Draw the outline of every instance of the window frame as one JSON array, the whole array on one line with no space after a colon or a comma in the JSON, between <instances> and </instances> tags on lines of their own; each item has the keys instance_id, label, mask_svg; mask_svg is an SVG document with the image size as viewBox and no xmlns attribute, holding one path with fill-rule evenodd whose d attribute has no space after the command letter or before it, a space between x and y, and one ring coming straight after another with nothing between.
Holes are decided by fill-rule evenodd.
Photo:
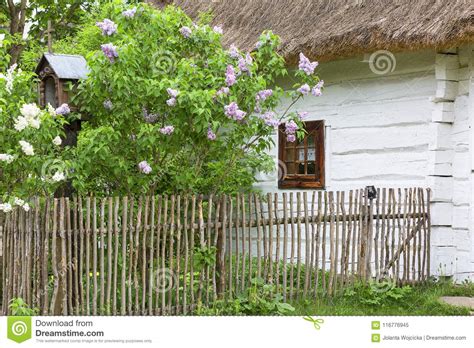
<instances>
[{"instance_id":1,"label":"window frame","mask_svg":"<svg viewBox=\"0 0 474 348\"><path fill-rule=\"evenodd\" d=\"M283 173L279 174L278 183L278 188L285 189L291 188L314 189L325 189L325 124L324 120L316 120L314 121L304 121L304 128L307 133L304 140L305 144L305 158L307 155L307 142L308 136L313 133L315 146L316 166L315 174L288 174L286 168L286 150L288 142L287 143L285 132L285 124L280 125L278 132L278 154L281 165L278 165L284 167ZM295 157L294 164L298 162ZM298 142L297 140L294 145L296 147ZM295 155L296 157L296 148L295 150Z\"/></svg>"}]
</instances>

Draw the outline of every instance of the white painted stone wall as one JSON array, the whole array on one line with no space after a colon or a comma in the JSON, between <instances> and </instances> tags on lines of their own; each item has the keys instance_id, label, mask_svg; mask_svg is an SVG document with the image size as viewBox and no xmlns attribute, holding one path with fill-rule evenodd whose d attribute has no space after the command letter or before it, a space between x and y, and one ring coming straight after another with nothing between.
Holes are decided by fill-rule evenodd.
<instances>
[{"instance_id":1,"label":"white painted stone wall","mask_svg":"<svg viewBox=\"0 0 474 348\"><path fill-rule=\"evenodd\" d=\"M433 191L432 218L432 274L454 276L459 280L474 277L474 242L472 236L474 198L471 193L474 164L472 146L474 114L474 63L470 46L445 52L425 51L395 54L394 70L385 74L378 74L370 69L369 56L324 63L318 68L321 78L325 80L325 93L321 98L308 97L296 107L298 111L309 111L309 120L326 120L326 190L347 190L373 185L377 187L431 187ZM265 192L277 192L277 171L271 174L259 176L260 181L257 186ZM277 160L277 147L270 152ZM281 81L291 86L291 81ZM289 104L284 101L282 108Z\"/></svg>"}]
</instances>

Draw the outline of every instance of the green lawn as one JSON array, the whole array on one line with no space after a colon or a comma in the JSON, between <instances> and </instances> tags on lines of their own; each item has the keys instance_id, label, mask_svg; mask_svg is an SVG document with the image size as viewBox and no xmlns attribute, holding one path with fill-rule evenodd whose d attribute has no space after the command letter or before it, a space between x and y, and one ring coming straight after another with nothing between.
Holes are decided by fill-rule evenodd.
<instances>
[{"instance_id":1,"label":"green lawn","mask_svg":"<svg viewBox=\"0 0 474 348\"><path fill-rule=\"evenodd\" d=\"M405 288L394 288L388 291L382 291L360 286L345 290L344 293L332 298L322 298L314 300L308 300L296 302L291 304L297 309L291 315L315 315L324 316L339 315L343 316L360 315L403 315L418 316L422 315L433 316L460 315L469 315L471 310L467 308L453 306L441 303L438 299L442 296L463 296L474 297L474 284L454 285L450 283L432 283Z\"/></svg>"}]
</instances>

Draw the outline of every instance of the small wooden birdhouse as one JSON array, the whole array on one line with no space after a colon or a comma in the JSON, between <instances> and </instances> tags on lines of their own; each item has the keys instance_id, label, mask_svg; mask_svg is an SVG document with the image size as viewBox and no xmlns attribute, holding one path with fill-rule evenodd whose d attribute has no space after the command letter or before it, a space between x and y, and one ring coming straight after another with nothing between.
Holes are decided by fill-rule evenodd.
<instances>
[{"instance_id":1,"label":"small wooden birdhouse","mask_svg":"<svg viewBox=\"0 0 474 348\"><path fill-rule=\"evenodd\" d=\"M39 86L39 106L44 107L48 104L56 108L64 103L68 104L71 110L75 111L76 107L71 104L71 95L70 85L74 88L80 79L86 78L88 71L86 60L82 56L76 55L72 55L45 53L42 57L36 69L36 73L40 79Z\"/></svg>"}]
</instances>

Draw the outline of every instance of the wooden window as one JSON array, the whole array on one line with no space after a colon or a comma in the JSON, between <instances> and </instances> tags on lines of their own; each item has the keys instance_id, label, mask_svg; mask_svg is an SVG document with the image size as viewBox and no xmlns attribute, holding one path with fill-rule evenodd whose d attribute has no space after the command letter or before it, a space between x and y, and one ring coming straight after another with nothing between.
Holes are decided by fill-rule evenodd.
<instances>
[{"instance_id":1,"label":"wooden window","mask_svg":"<svg viewBox=\"0 0 474 348\"><path fill-rule=\"evenodd\" d=\"M306 134L304 139L293 142L287 142L285 132L285 126L281 125L279 129L279 158L283 173L280 173L278 187L281 188L324 188L325 183L324 178L325 151L324 150L324 121L306 121L305 126Z\"/></svg>"}]
</instances>

